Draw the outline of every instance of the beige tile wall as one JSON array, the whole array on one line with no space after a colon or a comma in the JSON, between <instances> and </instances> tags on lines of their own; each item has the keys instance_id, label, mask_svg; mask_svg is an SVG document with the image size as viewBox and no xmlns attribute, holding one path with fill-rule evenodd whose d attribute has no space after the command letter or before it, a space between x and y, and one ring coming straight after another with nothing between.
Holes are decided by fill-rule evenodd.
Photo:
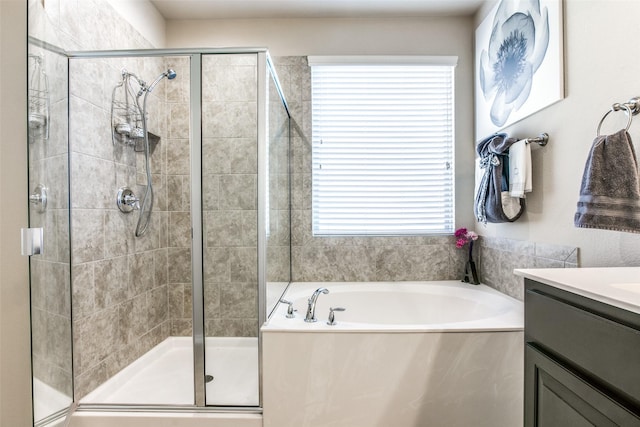
<instances>
[{"instance_id":1,"label":"beige tile wall","mask_svg":"<svg viewBox=\"0 0 640 427\"><path fill-rule=\"evenodd\" d=\"M520 300L524 300L524 279L513 274L513 269L530 268L577 268L579 261L579 251L577 247L493 237L482 237L480 241L479 260L478 264L481 281L498 290Z\"/></svg>"},{"instance_id":2,"label":"beige tile wall","mask_svg":"<svg viewBox=\"0 0 640 427\"><path fill-rule=\"evenodd\" d=\"M129 186L139 198L143 197L146 181L143 153L136 153L132 146L112 142L111 127L111 91L119 80L123 66L149 82L168 66L162 58L140 58L136 59L75 59L70 62L70 121L71 179L71 246L73 303L75 395L78 399L170 335L168 265L170 238L169 225L173 212L167 211L167 151L173 140L166 123L168 106L165 96L166 79L148 96L148 129L162 138L150 157L155 200L148 232L140 238L134 237L139 211L127 214L119 211L116 205L117 188Z\"/></svg>"},{"instance_id":3,"label":"beige tile wall","mask_svg":"<svg viewBox=\"0 0 640 427\"><path fill-rule=\"evenodd\" d=\"M190 212L191 206L189 124L189 108L190 66L188 57L171 59L167 67L175 70L178 76L166 84L167 103L166 107L167 130L165 171L167 191L164 203L168 213L168 251L167 258L168 266L167 277L169 293L168 315L171 323L170 332L172 336L191 336L192 297L191 288L191 219Z\"/></svg>"},{"instance_id":4,"label":"beige tile wall","mask_svg":"<svg viewBox=\"0 0 640 427\"><path fill-rule=\"evenodd\" d=\"M210 336L257 336L257 86L257 54L233 54L229 55L211 55L203 57L202 93L203 101L203 209L205 250L204 255L205 335Z\"/></svg>"}]
</instances>

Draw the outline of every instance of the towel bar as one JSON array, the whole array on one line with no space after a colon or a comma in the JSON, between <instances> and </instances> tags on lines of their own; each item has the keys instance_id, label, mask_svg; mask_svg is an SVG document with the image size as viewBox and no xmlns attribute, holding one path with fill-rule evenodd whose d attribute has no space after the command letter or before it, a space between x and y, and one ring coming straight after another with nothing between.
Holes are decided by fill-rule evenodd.
<instances>
[{"instance_id":1,"label":"towel bar","mask_svg":"<svg viewBox=\"0 0 640 427\"><path fill-rule=\"evenodd\" d=\"M549 139L549 135L547 133L543 133L538 136L540 137L532 138L527 138L525 144L535 143L543 147L547 145Z\"/></svg>"}]
</instances>

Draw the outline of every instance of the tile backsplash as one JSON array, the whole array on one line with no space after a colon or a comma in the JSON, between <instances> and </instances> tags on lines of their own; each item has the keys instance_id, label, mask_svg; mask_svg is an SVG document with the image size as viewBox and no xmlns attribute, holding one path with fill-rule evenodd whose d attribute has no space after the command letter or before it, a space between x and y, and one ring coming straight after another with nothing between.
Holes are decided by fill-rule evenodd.
<instances>
[{"instance_id":1,"label":"tile backsplash","mask_svg":"<svg viewBox=\"0 0 640 427\"><path fill-rule=\"evenodd\" d=\"M479 263L480 277L482 282L500 291L520 300L524 300L524 279L513 274L513 269L530 268L578 268L578 261L579 249L576 247L492 237L480 237Z\"/></svg>"}]
</instances>

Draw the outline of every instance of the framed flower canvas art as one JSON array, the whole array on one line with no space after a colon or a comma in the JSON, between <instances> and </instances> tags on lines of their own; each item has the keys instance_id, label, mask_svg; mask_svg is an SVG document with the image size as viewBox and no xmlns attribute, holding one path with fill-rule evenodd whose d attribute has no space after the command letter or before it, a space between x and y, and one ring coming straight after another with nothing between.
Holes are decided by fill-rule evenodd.
<instances>
[{"instance_id":1,"label":"framed flower canvas art","mask_svg":"<svg viewBox=\"0 0 640 427\"><path fill-rule=\"evenodd\" d=\"M564 98L562 18L562 0L501 0L493 9L476 30L475 81L476 140L486 137Z\"/></svg>"}]
</instances>

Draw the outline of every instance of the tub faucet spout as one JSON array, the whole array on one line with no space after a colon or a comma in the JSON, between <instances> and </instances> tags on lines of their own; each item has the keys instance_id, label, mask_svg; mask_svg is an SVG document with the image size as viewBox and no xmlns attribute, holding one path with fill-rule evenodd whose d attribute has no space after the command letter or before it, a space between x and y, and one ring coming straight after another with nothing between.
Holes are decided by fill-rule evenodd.
<instances>
[{"instance_id":1,"label":"tub faucet spout","mask_svg":"<svg viewBox=\"0 0 640 427\"><path fill-rule=\"evenodd\" d=\"M317 289L308 300L308 307L305 319L303 320L306 322L316 322L317 320L315 316L315 307L318 296L322 293L326 294L330 293L328 289L322 287Z\"/></svg>"}]
</instances>

